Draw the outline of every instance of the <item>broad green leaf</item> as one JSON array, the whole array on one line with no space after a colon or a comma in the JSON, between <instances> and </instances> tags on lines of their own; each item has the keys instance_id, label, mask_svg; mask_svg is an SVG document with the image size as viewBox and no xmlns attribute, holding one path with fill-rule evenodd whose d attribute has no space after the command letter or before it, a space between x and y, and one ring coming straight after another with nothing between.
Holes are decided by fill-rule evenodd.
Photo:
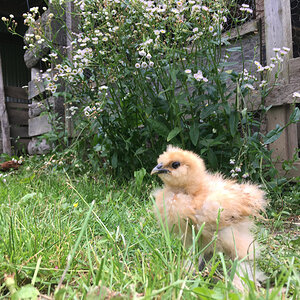
<instances>
[{"instance_id":1,"label":"broad green leaf","mask_svg":"<svg viewBox=\"0 0 300 300\"><path fill-rule=\"evenodd\" d=\"M172 69L170 71L171 78L174 83L176 83L176 70Z\"/></svg>"},{"instance_id":2,"label":"broad green leaf","mask_svg":"<svg viewBox=\"0 0 300 300\"><path fill-rule=\"evenodd\" d=\"M283 130L283 128L277 124L275 129L274 129L267 133L267 134L264 138L264 144L267 145L272 143L277 140L280 136Z\"/></svg>"},{"instance_id":3,"label":"broad green leaf","mask_svg":"<svg viewBox=\"0 0 300 300\"><path fill-rule=\"evenodd\" d=\"M159 121L151 119L148 120L151 126L154 130L154 131L160 135L165 138L168 136L169 132L169 130L167 126L163 123Z\"/></svg>"},{"instance_id":4,"label":"broad green leaf","mask_svg":"<svg viewBox=\"0 0 300 300\"><path fill-rule=\"evenodd\" d=\"M214 152L210 147L208 150L208 158L209 164L210 164L212 168L216 170L218 167L218 163L217 158Z\"/></svg>"},{"instance_id":5,"label":"broad green leaf","mask_svg":"<svg viewBox=\"0 0 300 300\"><path fill-rule=\"evenodd\" d=\"M300 111L298 107L296 107L290 117L289 120L290 123L296 123L300 121Z\"/></svg>"},{"instance_id":6,"label":"broad green leaf","mask_svg":"<svg viewBox=\"0 0 300 300\"><path fill-rule=\"evenodd\" d=\"M218 105L209 105L207 106L201 111L200 116L201 119L204 119L208 117L216 111L218 107Z\"/></svg>"},{"instance_id":7,"label":"broad green leaf","mask_svg":"<svg viewBox=\"0 0 300 300\"><path fill-rule=\"evenodd\" d=\"M12 295L11 299L14 300L30 299L33 300L38 299L39 291L33 286L29 284L22 287L16 292Z\"/></svg>"},{"instance_id":8,"label":"broad green leaf","mask_svg":"<svg viewBox=\"0 0 300 300\"><path fill-rule=\"evenodd\" d=\"M115 168L117 167L118 161L117 153L115 151L114 153L111 160L112 167Z\"/></svg>"},{"instance_id":9,"label":"broad green leaf","mask_svg":"<svg viewBox=\"0 0 300 300\"><path fill-rule=\"evenodd\" d=\"M57 300L64 300L67 293L67 290L64 288L60 288L62 289L57 290L54 295L54 299Z\"/></svg>"},{"instance_id":10,"label":"broad green leaf","mask_svg":"<svg viewBox=\"0 0 300 300\"><path fill-rule=\"evenodd\" d=\"M193 292L199 295L201 299L215 299L212 297L214 293L215 292L207 287L203 286L201 287L197 287L193 289Z\"/></svg>"},{"instance_id":11,"label":"broad green leaf","mask_svg":"<svg viewBox=\"0 0 300 300\"><path fill-rule=\"evenodd\" d=\"M194 146L196 146L198 142L200 131L199 133L199 128L197 127L195 123L191 126L189 133L191 141Z\"/></svg>"},{"instance_id":12,"label":"broad green leaf","mask_svg":"<svg viewBox=\"0 0 300 300\"><path fill-rule=\"evenodd\" d=\"M167 142L171 141L171 140L181 132L181 128L177 127L174 128L174 129L170 131L167 137Z\"/></svg>"},{"instance_id":13,"label":"broad green leaf","mask_svg":"<svg viewBox=\"0 0 300 300\"><path fill-rule=\"evenodd\" d=\"M239 116L237 111L233 111L230 113L229 122L229 126L231 135L234 137L237 132L238 126Z\"/></svg>"}]
</instances>

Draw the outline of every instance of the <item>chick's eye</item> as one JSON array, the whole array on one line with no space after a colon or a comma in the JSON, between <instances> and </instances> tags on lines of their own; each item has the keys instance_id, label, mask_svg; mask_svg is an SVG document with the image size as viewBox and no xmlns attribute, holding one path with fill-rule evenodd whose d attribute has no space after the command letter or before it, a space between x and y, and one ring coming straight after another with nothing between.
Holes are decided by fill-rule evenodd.
<instances>
[{"instance_id":1,"label":"chick's eye","mask_svg":"<svg viewBox=\"0 0 300 300\"><path fill-rule=\"evenodd\" d=\"M176 169L180 166L180 162L173 162L172 164L172 168L175 169Z\"/></svg>"}]
</instances>

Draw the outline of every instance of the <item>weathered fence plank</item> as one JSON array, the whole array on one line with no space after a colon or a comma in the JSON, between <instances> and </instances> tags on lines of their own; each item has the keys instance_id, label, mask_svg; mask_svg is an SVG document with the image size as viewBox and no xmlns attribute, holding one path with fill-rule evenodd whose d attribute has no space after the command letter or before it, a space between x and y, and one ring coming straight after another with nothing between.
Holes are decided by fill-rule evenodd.
<instances>
[{"instance_id":1,"label":"weathered fence plank","mask_svg":"<svg viewBox=\"0 0 300 300\"><path fill-rule=\"evenodd\" d=\"M49 124L48 117L47 115L42 115L28 120L28 126L29 124L28 132L30 137L37 136L47 132L51 131L51 125Z\"/></svg>"},{"instance_id":2,"label":"weathered fence plank","mask_svg":"<svg viewBox=\"0 0 300 300\"><path fill-rule=\"evenodd\" d=\"M0 120L1 124L2 140L2 149L3 153L8 153L6 154L11 155L10 131L8 117L5 102L4 82L3 80L2 65L1 54L0 56Z\"/></svg>"},{"instance_id":3,"label":"weathered fence plank","mask_svg":"<svg viewBox=\"0 0 300 300\"><path fill-rule=\"evenodd\" d=\"M266 52L267 64L271 64L271 57L274 57L274 48L279 48L286 47L290 48L290 52L286 57L282 65L282 78L288 82L288 60L293 57L292 50L292 36L291 15L290 0L264 0L265 26L265 32Z\"/></svg>"},{"instance_id":4,"label":"weathered fence plank","mask_svg":"<svg viewBox=\"0 0 300 300\"><path fill-rule=\"evenodd\" d=\"M4 87L6 97L11 97L13 98L27 100L28 98L28 96L26 90L21 87L7 86Z\"/></svg>"}]
</instances>

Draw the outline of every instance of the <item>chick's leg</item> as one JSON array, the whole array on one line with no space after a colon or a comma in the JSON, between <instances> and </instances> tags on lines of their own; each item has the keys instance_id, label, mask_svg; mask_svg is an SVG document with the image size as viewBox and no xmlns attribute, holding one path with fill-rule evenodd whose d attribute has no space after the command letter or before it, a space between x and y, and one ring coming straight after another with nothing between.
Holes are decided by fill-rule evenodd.
<instances>
[{"instance_id":1,"label":"chick's leg","mask_svg":"<svg viewBox=\"0 0 300 300\"><path fill-rule=\"evenodd\" d=\"M259 255L259 249L250 230L253 225L251 222L244 222L229 227L221 231L219 236L224 252L234 260L235 259L244 260L238 264L237 271L233 280L233 284L239 289L242 289L243 284L240 278L243 277L249 278L251 280L259 286L259 280L263 280L265 277L263 273L254 266L255 262Z\"/></svg>"}]
</instances>

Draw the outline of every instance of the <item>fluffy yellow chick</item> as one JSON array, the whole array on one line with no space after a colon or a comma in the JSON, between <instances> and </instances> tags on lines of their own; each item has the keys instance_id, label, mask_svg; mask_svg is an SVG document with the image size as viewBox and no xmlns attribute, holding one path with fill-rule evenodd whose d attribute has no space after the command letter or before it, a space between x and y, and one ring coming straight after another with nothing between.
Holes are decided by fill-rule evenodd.
<instances>
[{"instance_id":1,"label":"fluffy yellow chick","mask_svg":"<svg viewBox=\"0 0 300 300\"><path fill-rule=\"evenodd\" d=\"M258 215L260 211L264 209L266 205L263 191L259 189L256 185L247 183L239 184L233 180L225 179L220 173L212 174L208 172L202 159L194 153L172 146L168 146L167 150L158 157L158 165L152 170L151 174L157 174L162 180L164 184L163 189L155 190L154 195L156 202L155 209L164 223L177 232L183 234L187 246L191 245L192 241L192 231L191 226L187 226L187 222L193 224L196 231L205 223L200 240L200 247L204 248L212 239L218 229L218 235L216 243L217 251L221 251L234 260L235 258L242 259L246 257L252 261L258 253L258 249L255 247L254 238L250 230L254 225L250 216ZM247 272L250 279L254 280L250 270L249 264L244 264L240 270L243 277L243 272ZM238 288L242 288L240 280L236 277L233 282ZM204 254L208 254L212 252L214 244L206 249ZM217 229L217 221L219 212L220 214L219 224Z\"/></svg>"}]
</instances>

